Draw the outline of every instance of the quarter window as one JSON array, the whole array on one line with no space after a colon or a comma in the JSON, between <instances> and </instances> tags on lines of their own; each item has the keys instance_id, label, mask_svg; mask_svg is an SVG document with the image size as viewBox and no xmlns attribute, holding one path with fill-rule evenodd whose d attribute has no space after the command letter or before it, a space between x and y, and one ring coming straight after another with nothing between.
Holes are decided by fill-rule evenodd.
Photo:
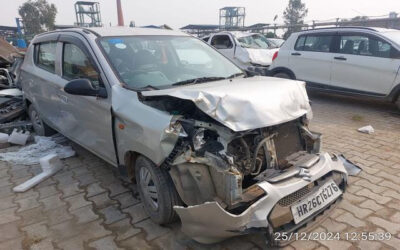
<instances>
[{"instance_id":1,"label":"quarter window","mask_svg":"<svg viewBox=\"0 0 400 250\"><path fill-rule=\"evenodd\" d=\"M63 51L63 61L62 65L63 71L63 76L68 79L71 80L75 79L84 78L88 79L92 82L95 87L99 87L99 77L98 73L93 66L89 59L83 51L77 46L69 43L65 43Z\"/></svg>"},{"instance_id":2,"label":"quarter window","mask_svg":"<svg viewBox=\"0 0 400 250\"><path fill-rule=\"evenodd\" d=\"M371 36L355 35L351 35L347 36L341 36L340 45L340 53L348 54L379 57L390 58L391 50L392 48L390 44L377 38L369 37Z\"/></svg>"},{"instance_id":3,"label":"quarter window","mask_svg":"<svg viewBox=\"0 0 400 250\"><path fill-rule=\"evenodd\" d=\"M232 41L228 35L216 35L215 37L214 35L211 41L211 45L218 49L228 49L233 47Z\"/></svg>"},{"instance_id":4,"label":"quarter window","mask_svg":"<svg viewBox=\"0 0 400 250\"><path fill-rule=\"evenodd\" d=\"M43 43L36 45L38 46L37 53L37 65L44 69L53 73L55 72L55 68L56 48L56 42L46 42L48 43Z\"/></svg>"}]
</instances>

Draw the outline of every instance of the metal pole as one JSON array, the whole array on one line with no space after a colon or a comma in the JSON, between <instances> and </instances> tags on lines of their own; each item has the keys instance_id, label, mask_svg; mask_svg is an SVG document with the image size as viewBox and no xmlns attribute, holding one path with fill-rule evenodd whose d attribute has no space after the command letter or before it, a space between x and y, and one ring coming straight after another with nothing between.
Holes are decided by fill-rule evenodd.
<instances>
[{"instance_id":1,"label":"metal pole","mask_svg":"<svg viewBox=\"0 0 400 250\"><path fill-rule=\"evenodd\" d=\"M118 26L124 26L124 22L122 9L121 4L121 0L117 0L117 6L118 22Z\"/></svg>"}]
</instances>

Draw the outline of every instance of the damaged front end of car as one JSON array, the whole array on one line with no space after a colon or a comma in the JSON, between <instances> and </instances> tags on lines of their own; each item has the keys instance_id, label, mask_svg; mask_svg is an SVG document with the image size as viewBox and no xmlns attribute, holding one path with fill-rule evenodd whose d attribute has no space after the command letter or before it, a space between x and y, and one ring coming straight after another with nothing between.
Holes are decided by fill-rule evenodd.
<instances>
[{"instance_id":1,"label":"damaged front end of car","mask_svg":"<svg viewBox=\"0 0 400 250\"><path fill-rule=\"evenodd\" d=\"M142 103L169 113L174 117L165 133L172 133L179 136L174 148L161 166L168 170L180 197L185 205L174 207L182 222L182 231L194 239L202 243L214 243L233 236L257 232L266 234L271 245L283 244L272 239L275 232L292 232L300 230L331 207L341 196L345 189L347 181L347 173L341 161L337 158L321 152L321 135L308 129L307 112L295 119L272 125L253 128L238 131L233 129L198 107L198 103L207 100L186 100L173 96L146 96L142 98ZM295 204L315 194L329 185L337 189L335 195L324 196L318 193L321 197L313 211L302 211L300 215L295 215Z\"/></svg>"}]
</instances>

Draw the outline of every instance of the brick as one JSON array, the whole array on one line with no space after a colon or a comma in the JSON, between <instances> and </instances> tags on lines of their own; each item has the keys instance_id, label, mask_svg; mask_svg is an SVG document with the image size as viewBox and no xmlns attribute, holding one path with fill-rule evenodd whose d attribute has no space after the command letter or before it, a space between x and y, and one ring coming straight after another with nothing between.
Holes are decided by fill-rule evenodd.
<instances>
[{"instance_id":1,"label":"brick","mask_svg":"<svg viewBox=\"0 0 400 250\"><path fill-rule=\"evenodd\" d=\"M114 236L108 236L97 240L90 243L89 246L98 250L122 250L122 248L120 248L115 244L114 240Z\"/></svg>"},{"instance_id":2,"label":"brick","mask_svg":"<svg viewBox=\"0 0 400 250\"><path fill-rule=\"evenodd\" d=\"M373 200L367 200L363 202L358 206L365 208L370 209L374 211L375 211L379 210L383 208L384 207L378 204Z\"/></svg>"},{"instance_id":3,"label":"brick","mask_svg":"<svg viewBox=\"0 0 400 250\"><path fill-rule=\"evenodd\" d=\"M105 224L110 224L120 220L126 217L126 215L122 213L117 205L113 205L108 207L107 207L100 210L99 212L103 214L105 218Z\"/></svg>"},{"instance_id":4,"label":"brick","mask_svg":"<svg viewBox=\"0 0 400 250\"><path fill-rule=\"evenodd\" d=\"M395 190L400 191L400 185L394 183L390 181L385 180L381 182L378 185L389 188L393 190ZM400 177L398 181L399 183L400 181Z\"/></svg>"},{"instance_id":5,"label":"brick","mask_svg":"<svg viewBox=\"0 0 400 250\"><path fill-rule=\"evenodd\" d=\"M88 200L93 201L96 207L101 209L102 208L109 206L113 204L117 204L117 201L113 200L112 200L108 197L108 193L104 193L88 198Z\"/></svg>"},{"instance_id":6,"label":"brick","mask_svg":"<svg viewBox=\"0 0 400 250\"><path fill-rule=\"evenodd\" d=\"M45 211L57 208L66 205L66 202L62 201L60 197L61 197L61 194L57 194L45 198L41 200L41 203L44 204L44 209Z\"/></svg>"},{"instance_id":7,"label":"brick","mask_svg":"<svg viewBox=\"0 0 400 250\"><path fill-rule=\"evenodd\" d=\"M28 238L33 239L42 239L46 238L49 234L48 229L45 223L43 222L39 222L41 223L32 224L28 226L22 228L22 232L23 230L26 234Z\"/></svg>"},{"instance_id":8,"label":"brick","mask_svg":"<svg viewBox=\"0 0 400 250\"><path fill-rule=\"evenodd\" d=\"M367 219L374 224L385 229L387 231L391 233L392 235L395 234L400 231L400 225L399 223L395 223L385 220L381 218L372 216Z\"/></svg>"},{"instance_id":9,"label":"brick","mask_svg":"<svg viewBox=\"0 0 400 250\"><path fill-rule=\"evenodd\" d=\"M354 195L348 192L347 191L344 195L344 199L349 201L354 204L359 203L366 200L366 198L362 196L360 196Z\"/></svg>"},{"instance_id":10,"label":"brick","mask_svg":"<svg viewBox=\"0 0 400 250\"><path fill-rule=\"evenodd\" d=\"M88 205L71 211L71 214L74 215L78 224L86 223L98 219L99 217L98 215L94 213L93 209L93 205Z\"/></svg>"},{"instance_id":11,"label":"brick","mask_svg":"<svg viewBox=\"0 0 400 250\"><path fill-rule=\"evenodd\" d=\"M8 196L10 197L3 198L1 199L0 206L0 211L6 209L10 208L18 206L17 205L17 204L13 202L14 197L12 196Z\"/></svg>"},{"instance_id":12,"label":"brick","mask_svg":"<svg viewBox=\"0 0 400 250\"><path fill-rule=\"evenodd\" d=\"M132 192L125 192L125 193L118 195L112 198L117 199L120 204L120 208L123 209L139 203L140 203L140 200L139 200L134 197Z\"/></svg>"},{"instance_id":13,"label":"brick","mask_svg":"<svg viewBox=\"0 0 400 250\"><path fill-rule=\"evenodd\" d=\"M400 193L397 192L392 190L388 190L386 191L382 194L382 195L386 197L390 197L394 198L398 200L400 200Z\"/></svg>"},{"instance_id":14,"label":"brick","mask_svg":"<svg viewBox=\"0 0 400 250\"><path fill-rule=\"evenodd\" d=\"M145 219L149 217L145 211L142 203L135 205L127 208L122 211L126 213L128 212L132 219L132 223L136 223Z\"/></svg>"},{"instance_id":15,"label":"brick","mask_svg":"<svg viewBox=\"0 0 400 250\"><path fill-rule=\"evenodd\" d=\"M347 212L343 213L343 214L336 218L337 221L345 223L357 228L366 226L366 223L363 221L358 219L351 214Z\"/></svg>"},{"instance_id":16,"label":"brick","mask_svg":"<svg viewBox=\"0 0 400 250\"><path fill-rule=\"evenodd\" d=\"M375 200L377 203L381 204L385 204L390 201L390 198L380 195L373 193L370 191L366 189L362 189L355 194L359 195L364 196L371 199Z\"/></svg>"},{"instance_id":17,"label":"brick","mask_svg":"<svg viewBox=\"0 0 400 250\"><path fill-rule=\"evenodd\" d=\"M19 212L30 209L41 206L39 205L41 204L37 201L37 197L28 197L30 198L26 198L18 200L15 202L19 204L19 209L17 211Z\"/></svg>"},{"instance_id":18,"label":"brick","mask_svg":"<svg viewBox=\"0 0 400 250\"><path fill-rule=\"evenodd\" d=\"M372 211L368 209L364 209L359 207L352 204L346 200L343 200L340 204L340 206L341 208L346 210L354 215L359 218L362 219L366 217L372 213Z\"/></svg>"},{"instance_id":19,"label":"brick","mask_svg":"<svg viewBox=\"0 0 400 250\"><path fill-rule=\"evenodd\" d=\"M43 199L56 194L58 193L58 190L57 190L55 185L47 185L49 186L44 186L37 189L37 190L39 193L39 199Z\"/></svg>"},{"instance_id":20,"label":"brick","mask_svg":"<svg viewBox=\"0 0 400 250\"><path fill-rule=\"evenodd\" d=\"M362 171L358 174L358 177L360 177L366 180L367 180L372 183L376 184L382 181L383 179L384 178L377 177L373 175L368 174Z\"/></svg>"},{"instance_id":21,"label":"brick","mask_svg":"<svg viewBox=\"0 0 400 250\"><path fill-rule=\"evenodd\" d=\"M167 228L156 224L152 221L149 219L147 219L145 220L135 224L134 226L140 228L142 228L146 233L146 240L150 241L156 238L168 233L170 230Z\"/></svg>"},{"instance_id":22,"label":"brick","mask_svg":"<svg viewBox=\"0 0 400 250\"><path fill-rule=\"evenodd\" d=\"M376 175L389 180L395 183L398 183L400 180L400 178L394 175L388 174L387 172L383 171L379 171Z\"/></svg>"},{"instance_id":23,"label":"brick","mask_svg":"<svg viewBox=\"0 0 400 250\"><path fill-rule=\"evenodd\" d=\"M84 196L84 194L79 194L63 199L68 202L70 206L69 211L71 211L85 206L93 204L91 202L86 200Z\"/></svg>"},{"instance_id":24,"label":"brick","mask_svg":"<svg viewBox=\"0 0 400 250\"><path fill-rule=\"evenodd\" d=\"M63 193L62 197L63 199L83 192L85 191L83 190L78 187L79 185L80 184L76 182L74 183L70 183L66 185L58 185L58 189Z\"/></svg>"},{"instance_id":25,"label":"brick","mask_svg":"<svg viewBox=\"0 0 400 250\"><path fill-rule=\"evenodd\" d=\"M373 192L378 194L383 192L388 189L387 188L383 186L381 186L381 183L377 184L378 185L373 184L370 182L364 179L361 179L354 184L360 186L367 188Z\"/></svg>"},{"instance_id":26,"label":"brick","mask_svg":"<svg viewBox=\"0 0 400 250\"><path fill-rule=\"evenodd\" d=\"M20 216L22 225L28 225L44 221L48 220L47 219L47 215L44 213L43 206L28 210L18 213L18 216Z\"/></svg>"},{"instance_id":27,"label":"brick","mask_svg":"<svg viewBox=\"0 0 400 250\"><path fill-rule=\"evenodd\" d=\"M62 206L47 211L46 214L48 218L48 224L50 225L54 225L73 219L73 217L72 215L68 213L68 207L66 206Z\"/></svg>"},{"instance_id":28,"label":"brick","mask_svg":"<svg viewBox=\"0 0 400 250\"><path fill-rule=\"evenodd\" d=\"M119 221L113 223L108 226L109 230L110 229L117 234L117 238L116 239L117 241L121 241L138 234L142 231L141 230L137 228L134 228L130 223L130 219L128 218L126 218Z\"/></svg>"},{"instance_id":29,"label":"brick","mask_svg":"<svg viewBox=\"0 0 400 250\"><path fill-rule=\"evenodd\" d=\"M0 225L3 224L19 220L20 218L20 217L16 215L16 209L18 208L10 208L8 209L7 209L0 211Z\"/></svg>"},{"instance_id":30,"label":"brick","mask_svg":"<svg viewBox=\"0 0 400 250\"><path fill-rule=\"evenodd\" d=\"M102 193L107 191L105 190L107 189L102 188L99 182L94 183L90 184L89 184L86 190L87 192L86 198L87 196L88 198Z\"/></svg>"},{"instance_id":31,"label":"brick","mask_svg":"<svg viewBox=\"0 0 400 250\"><path fill-rule=\"evenodd\" d=\"M18 230L17 223L11 222L12 223L0 224L0 242L13 239L18 238L22 236L20 232ZM1 242L0 244L1 246Z\"/></svg>"},{"instance_id":32,"label":"brick","mask_svg":"<svg viewBox=\"0 0 400 250\"><path fill-rule=\"evenodd\" d=\"M323 227L329 232L340 232L346 229L347 225L342 223L340 223L330 218L328 218L320 225ZM302 249L304 249L303 247Z\"/></svg>"}]
</instances>

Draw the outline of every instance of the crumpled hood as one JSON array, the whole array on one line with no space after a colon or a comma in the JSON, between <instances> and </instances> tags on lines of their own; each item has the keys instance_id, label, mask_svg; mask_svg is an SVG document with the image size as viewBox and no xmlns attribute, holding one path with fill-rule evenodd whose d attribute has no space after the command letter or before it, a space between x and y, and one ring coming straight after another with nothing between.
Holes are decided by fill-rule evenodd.
<instances>
[{"instance_id":1,"label":"crumpled hood","mask_svg":"<svg viewBox=\"0 0 400 250\"><path fill-rule=\"evenodd\" d=\"M258 64L265 66L268 66L272 64L272 58L275 52L279 50L278 48L274 49L256 49L246 48L246 50L248 53L251 63Z\"/></svg>"},{"instance_id":2,"label":"crumpled hood","mask_svg":"<svg viewBox=\"0 0 400 250\"><path fill-rule=\"evenodd\" d=\"M144 96L170 96L193 101L197 107L214 119L220 122L234 131L242 131L275 125L299 118L311 110L304 82L268 77L257 76L249 78L239 78L185 86L161 90L146 91L141 93Z\"/></svg>"}]
</instances>

